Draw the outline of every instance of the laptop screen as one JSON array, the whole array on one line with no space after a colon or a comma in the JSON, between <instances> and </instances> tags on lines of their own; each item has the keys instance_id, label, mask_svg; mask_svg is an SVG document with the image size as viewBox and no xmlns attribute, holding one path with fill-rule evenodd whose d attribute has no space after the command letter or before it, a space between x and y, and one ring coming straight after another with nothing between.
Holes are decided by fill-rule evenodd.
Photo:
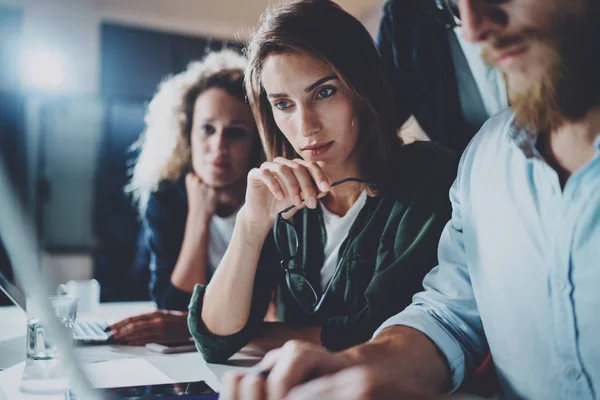
<instances>
[{"instance_id":1,"label":"laptop screen","mask_svg":"<svg viewBox=\"0 0 600 400\"><path fill-rule=\"evenodd\" d=\"M0 290L5 293L10 300L17 306L21 308L22 310L26 311L26 303L24 294L17 286L12 283L0 272Z\"/></svg>"}]
</instances>

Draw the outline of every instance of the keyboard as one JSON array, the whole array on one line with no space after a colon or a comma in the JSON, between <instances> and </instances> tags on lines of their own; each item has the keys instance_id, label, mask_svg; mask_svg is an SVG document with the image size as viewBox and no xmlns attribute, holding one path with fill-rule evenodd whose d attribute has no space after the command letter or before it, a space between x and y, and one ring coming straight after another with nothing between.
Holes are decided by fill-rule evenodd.
<instances>
[{"instance_id":1,"label":"keyboard","mask_svg":"<svg viewBox=\"0 0 600 400\"><path fill-rule=\"evenodd\" d=\"M108 341L110 337L105 330L108 325L106 322L94 321L76 321L73 331L73 336L75 341L84 342L104 342Z\"/></svg>"}]
</instances>

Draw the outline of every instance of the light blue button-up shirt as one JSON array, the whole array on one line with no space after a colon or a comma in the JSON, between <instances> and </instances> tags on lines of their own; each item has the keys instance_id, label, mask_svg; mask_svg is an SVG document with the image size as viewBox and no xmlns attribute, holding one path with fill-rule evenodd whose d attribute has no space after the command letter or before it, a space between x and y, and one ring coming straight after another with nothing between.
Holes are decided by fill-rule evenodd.
<instances>
[{"instance_id":1,"label":"light blue button-up shirt","mask_svg":"<svg viewBox=\"0 0 600 400\"><path fill-rule=\"evenodd\" d=\"M384 323L375 335L384 328L393 325L410 326L428 335L447 359L452 375L453 390L481 363L490 350L493 357L505 397L511 399L600 399L600 135L595 140L596 153L592 160L570 177L563 190L560 185L558 175L542 158L535 146L535 136L517 126L512 112L508 110L495 116L486 123L464 153L456 180L450 192L453 209L452 219L445 228L439 246L439 265L427 275L424 281L425 291L415 295L412 306Z\"/></svg>"}]
</instances>

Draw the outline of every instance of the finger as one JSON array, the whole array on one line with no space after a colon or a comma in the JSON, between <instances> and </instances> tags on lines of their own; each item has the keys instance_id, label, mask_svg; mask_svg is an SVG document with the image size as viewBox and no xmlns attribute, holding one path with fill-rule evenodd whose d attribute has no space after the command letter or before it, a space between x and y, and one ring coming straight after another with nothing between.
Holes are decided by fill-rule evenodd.
<instances>
[{"instance_id":1,"label":"finger","mask_svg":"<svg viewBox=\"0 0 600 400\"><path fill-rule=\"evenodd\" d=\"M308 399L315 400L337 400L370 399L375 398L374 387L370 374L364 373L363 368L351 368L332 375L327 375L297 386L290 390L285 399L290 400Z\"/></svg>"},{"instance_id":2,"label":"finger","mask_svg":"<svg viewBox=\"0 0 600 400\"><path fill-rule=\"evenodd\" d=\"M319 190L307 167L299 163L279 157L273 161L276 163L288 166L293 173L300 187L301 195L308 207L314 209L317 205L317 198L316 196Z\"/></svg>"},{"instance_id":3,"label":"finger","mask_svg":"<svg viewBox=\"0 0 600 400\"><path fill-rule=\"evenodd\" d=\"M330 189L331 182L319 164L315 162L310 162L296 157L293 161L306 167L308 170L313 180L317 185L321 192L328 192Z\"/></svg>"},{"instance_id":4,"label":"finger","mask_svg":"<svg viewBox=\"0 0 600 400\"><path fill-rule=\"evenodd\" d=\"M299 210L303 209L306 205L304 201L298 206L296 206L287 212L282 214L282 217L287 220L291 219Z\"/></svg>"},{"instance_id":5,"label":"finger","mask_svg":"<svg viewBox=\"0 0 600 400\"><path fill-rule=\"evenodd\" d=\"M137 315L132 317L126 318L113 324L107 327L109 328L106 329L115 330L119 330L128 325L137 322L147 320L154 318L157 312L158 311Z\"/></svg>"},{"instance_id":6,"label":"finger","mask_svg":"<svg viewBox=\"0 0 600 400\"><path fill-rule=\"evenodd\" d=\"M313 380L305 384L302 384L291 389L289 393L285 396L284 400L308 400L306 399L315 400L333 400L338 399L351 400L355 398L356 394L351 393L348 397L340 397L340 395L348 395L345 393L340 393L335 384L332 377L328 376Z\"/></svg>"},{"instance_id":7,"label":"finger","mask_svg":"<svg viewBox=\"0 0 600 400\"><path fill-rule=\"evenodd\" d=\"M307 343L293 340L288 342L281 348L281 352L267 379L267 391L269 399L282 399L295 386L304 382L314 376L319 374L323 360L332 356L320 349L316 352L313 346Z\"/></svg>"},{"instance_id":8,"label":"finger","mask_svg":"<svg viewBox=\"0 0 600 400\"><path fill-rule=\"evenodd\" d=\"M281 348L279 348L270 351L266 354L257 366L258 367L263 370L268 370L270 371L278 360L281 355Z\"/></svg>"},{"instance_id":9,"label":"finger","mask_svg":"<svg viewBox=\"0 0 600 400\"><path fill-rule=\"evenodd\" d=\"M239 372L226 372L223 377L223 383L221 392L219 394L219 399L224 400L239 400L239 386L241 381L244 374Z\"/></svg>"},{"instance_id":10,"label":"finger","mask_svg":"<svg viewBox=\"0 0 600 400\"><path fill-rule=\"evenodd\" d=\"M265 379L261 374L257 373L247 373L241 380L239 387L239 393L241 397L242 395L244 400L263 400L265 397Z\"/></svg>"},{"instance_id":11,"label":"finger","mask_svg":"<svg viewBox=\"0 0 600 400\"><path fill-rule=\"evenodd\" d=\"M196 176L193 172L189 172L188 174L187 172L185 179L186 187L189 188L196 184L197 183L197 179Z\"/></svg>"},{"instance_id":12,"label":"finger","mask_svg":"<svg viewBox=\"0 0 600 400\"><path fill-rule=\"evenodd\" d=\"M248 180L249 186L258 182L259 182L265 185L277 199L281 200L285 199L285 194L279 182L269 170L265 166L266 162L262 164L261 168L255 168L250 171L248 175Z\"/></svg>"},{"instance_id":13,"label":"finger","mask_svg":"<svg viewBox=\"0 0 600 400\"><path fill-rule=\"evenodd\" d=\"M146 333L156 332L160 332L161 329L159 324L154 320L149 321L143 320L144 321L134 322L126 326L119 331L114 333L113 336L116 340L127 338L135 337L136 335L140 335Z\"/></svg>"},{"instance_id":14,"label":"finger","mask_svg":"<svg viewBox=\"0 0 600 400\"><path fill-rule=\"evenodd\" d=\"M294 205L299 206L302 201L301 189L300 184L293 171L289 166L279 163L272 162L264 167L271 172L279 182L286 196L286 199L291 201Z\"/></svg>"},{"instance_id":15,"label":"finger","mask_svg":"<svg viewBox=\"0 0 600 400\"><path fill-rule=\"evenodd\" d=\"M120 342L126 341L131 342L135 341L158 342L163 342L162 337L157 332L149 331L136 331L138 332L133 332L126 335L122 335L117 337L113 336L113 340Z\"/></svg>"}]
</instances>

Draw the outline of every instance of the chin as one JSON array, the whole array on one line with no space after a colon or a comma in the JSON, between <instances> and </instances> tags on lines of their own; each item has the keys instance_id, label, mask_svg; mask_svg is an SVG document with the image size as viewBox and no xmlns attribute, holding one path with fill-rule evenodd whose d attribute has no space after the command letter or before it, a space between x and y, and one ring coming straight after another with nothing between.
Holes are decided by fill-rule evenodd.
<instances>
[{"instance_id":1,"label":"chin","mask_svg":"<svg viewBox=\"0 0 600 400\"><path fill-rule=\"evenodd\" d=\"M225 188L234 185L242 180L246 178L246 175L238 176L232 176L231 174L223 175L217 174L210 177L205 182L210 186L216 188Z\"/></svg>"}]
</instances>

